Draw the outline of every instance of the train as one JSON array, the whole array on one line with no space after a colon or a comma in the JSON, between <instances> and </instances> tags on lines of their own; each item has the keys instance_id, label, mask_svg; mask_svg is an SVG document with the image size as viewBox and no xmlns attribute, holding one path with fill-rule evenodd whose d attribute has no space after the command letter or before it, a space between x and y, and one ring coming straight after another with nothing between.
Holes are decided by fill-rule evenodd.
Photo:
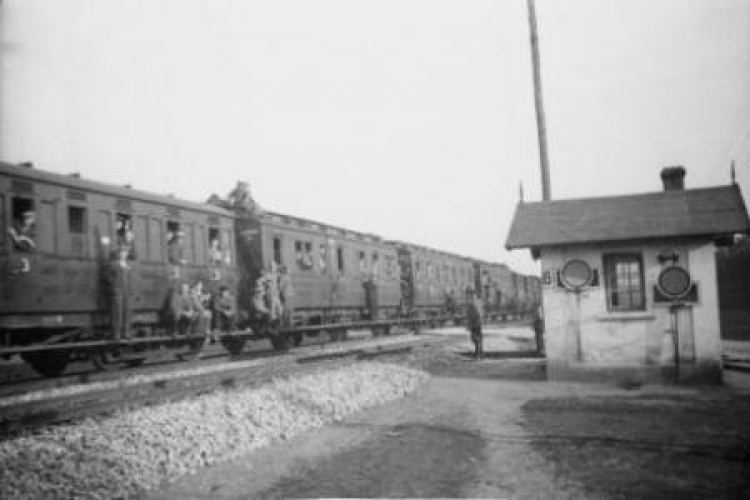
<instances>
[{"instance_id":1,"label":"train","mask_svg":"<svg viewBox=\"0 0 750 500\"><path fill-rule=\"evenodd\" d=\"M439 321L460 317L470 287L483 299L488 317L499 319L528 316L540 306L540 278L517 273L502 265L298 217L265 210L250 210L214 196L202 204L122 186L37 169L31 164L0 163L0 357L18 355L42 376L59 376L72 361L90 359L101 369L141 364L150 348L187 347L189 353L200 352L205 340L198 335L175 339L169 305L180 284L202 281L213 294L226 287L236 297L240 332L220 336L220 343L233 354L240 353L248 339L269 338L276 349L284 350L301 343L303 335L317 335L328 326L374 321L387 333L389 324L408 317ZM131 232L134 281L132 328L135 336L126 342L112 342L112 325L105 274L125 227ZM257 281L269 268L287 267L295 292L295 310L284 330L258 322L253 300ZM183 262L174 265L168 258L167 241L178 231L183 238ZM31 244L18 245L16 229L30 212L34 215ZM345 334L345 329L332 327L328 332L334 340ZM211 250L221 249L221 260L212 258Z\"/></svg>"}]
</instances>

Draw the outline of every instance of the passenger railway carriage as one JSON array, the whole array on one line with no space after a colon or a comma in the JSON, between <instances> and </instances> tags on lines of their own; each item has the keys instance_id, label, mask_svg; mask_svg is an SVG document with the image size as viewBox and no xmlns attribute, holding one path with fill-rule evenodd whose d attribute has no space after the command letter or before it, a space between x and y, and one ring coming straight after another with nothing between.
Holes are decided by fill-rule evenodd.
<instances>
[{"instance_id":1,"label":"passenger railway carriage","mask_svg":"<svg viewBox=\"0 0 750 500\"><path fill-rule=\"evenodd\" d=\"M134 329L139 338L165 333L164 314L166 303L180 282L204 281L204 286L214 290L223 285L236 289L237 277L234 255L234 215L214 206L189 202L132 189L37 170L30 167L0 164L0 347L21 346L103 339L109 336L110 322L104 273L118 240L117 227L131 226L134 237L134 250L130 256L134 270ZM71 358L69 351L25 352L23 358L41 373L52 375L60 373ZM14 225L29 210L36 214L32 248L17 248L9 234ZM176 266L167 263L167 234L183 231L186 265ZM209 241L218 238L226 257L219 267L208 263ZM105 364L108 359L104 350L97 359Z\"/></svg>"},{"instance_id":2,"label":"passenger railway carriage","mask_svg":"<svg viewBox=\"0 0 750 500\"><path fill-rule=\"evenodd\" d=\"M302 331L313 336L327 330L333 339L345 337L345 323L377 320L373 334L387 329L394 320L460 318L468 287L476 289L483 298L490 314L523 315L539 304L539 279L513 273L507 267L404 242L385 241L381 237L275 212L250 211L213 197L211 204L195 203L133 189L34 169L31 165L0 164L0 356L18 353L40 373L52 376L61 373L72 359L90 359L102 369L143 362L148 348L186 348L188 357L201 351L205 339L202 332L176 338L172 298L181 285L202 282L205 289L213 293L226 286L237 297L241 331L219 338L229 352L239 353L247 340L269 337L275 349L285 349L302 341ZM124 239L130 251L128 257L134 272L132 340L113 341L108 284L105 278L112 256ZM282 266L288 268L294 292L294 312L290 324L269 326L255 310L257 278ZM176 261L168 243L178 233L183 236L180 260ZM36 215L34 225L21 223L30 212Z\"/></svg>"},{"instance_id":3,"label":"passenger railway carriage","mask_svg":"<svg viewBox=\"0 0 750 500\"><path fill-rule=\"evenodd\" d=\"M399 272L396 250L377 236L349 230L297 217L270 212L256 215L246 214L237 217L238 246L244 275L240 295L240 306L251 311L254 285L264 271L283 266L289 270L294 290L294 325L315 325L397 317L400 303ZM294 341L299 344L302 336L296 335Z\"/></svg>"},{"instance_id":4,"label":"passenger railway carriage","mask_svg":"<svg viewBox=\"0 0 750 500\"><path fill-rule=\"evenodd\" d=\"M418 245L402 242L392 242L398 253L398 257L401 268L401 291L404 301L409 311L422 316L434 316L444 313L447 301L452 299L458 308L465 306L466 298L465 292L467 288L476 286L474 261L468 258Z\"/></svg>"}]
</instances>

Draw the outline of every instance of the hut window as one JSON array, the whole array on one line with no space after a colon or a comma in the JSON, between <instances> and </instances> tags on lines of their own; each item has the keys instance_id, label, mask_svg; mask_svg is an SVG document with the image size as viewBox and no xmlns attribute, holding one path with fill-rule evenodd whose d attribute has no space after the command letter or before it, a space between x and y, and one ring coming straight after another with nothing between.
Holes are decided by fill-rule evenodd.
<instances>
[{"instance_id":1,"label":"hut window","mask_svg":"<svg viewBox=\"0 0 750 500\"><path fill-rule=\"evenodd\" d=\"M605 277L607 296L607 304L609 310L625 311L630 310L645 310L645 294L642 257L640 254L626 253L617 253L615 254L604 254L604 261Z\"/></svg>"}]
</instances>

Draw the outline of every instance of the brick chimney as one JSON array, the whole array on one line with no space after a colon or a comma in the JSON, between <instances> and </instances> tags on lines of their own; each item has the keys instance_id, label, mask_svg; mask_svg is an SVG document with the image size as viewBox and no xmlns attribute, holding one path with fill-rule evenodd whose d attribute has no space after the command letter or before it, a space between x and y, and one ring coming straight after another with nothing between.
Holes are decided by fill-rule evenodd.
<instances>
[{"instance_id":1,"label":"brick chimney","mask_svg":"<svg viewBox=\"0 0 750 500\"><path fill-rule=\"evenodd\" d=\"M686 173L685 167L679 166L670 166L662 169L661 173L661 177L663 184L664 191L679 190L684 190L684 180Z\"/></svg>"}]
</instances>

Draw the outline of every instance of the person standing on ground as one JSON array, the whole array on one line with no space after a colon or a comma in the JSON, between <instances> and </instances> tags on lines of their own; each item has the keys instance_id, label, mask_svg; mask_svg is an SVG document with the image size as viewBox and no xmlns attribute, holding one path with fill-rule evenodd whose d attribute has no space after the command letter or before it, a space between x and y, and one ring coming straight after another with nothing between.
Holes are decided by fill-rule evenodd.
<instances>
[{"instance_id":1,"label":"person standing on ground","mask_svg":"<svg viewBox=\"0 0 750 500\"><path fill-rule=\"evenodd\" d=\"M483 358L482 320L483 318L483 308L481 300L472 288L467 288L467 327L470 333L471 339L475 347L475 358L479 360Z\"/></svg>"}]
</instances>

